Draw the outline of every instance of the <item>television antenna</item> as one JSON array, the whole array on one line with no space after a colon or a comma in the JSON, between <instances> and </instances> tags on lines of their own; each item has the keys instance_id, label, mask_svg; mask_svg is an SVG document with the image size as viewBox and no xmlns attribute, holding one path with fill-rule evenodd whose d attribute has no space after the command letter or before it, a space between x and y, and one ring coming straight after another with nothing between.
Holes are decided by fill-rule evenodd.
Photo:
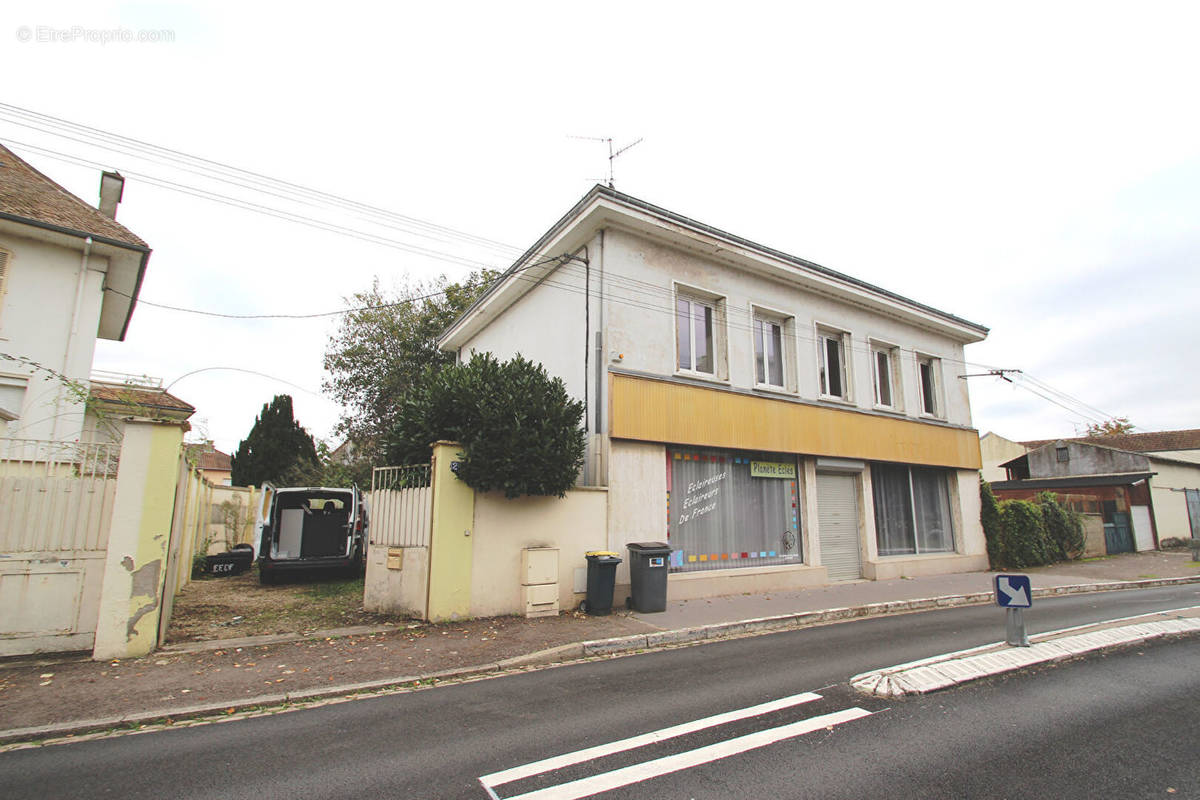
<instances>
[{"instance_id":1,"label":"television antenna","mask_svg":"<svg viewBox=\"0 0 1200 800\"><path fill-rule=\"evenodd\" d=\"M607 184L609 188L615 188L614 183L614 159L636 145L644 141L644 137L640 137L634 141L614 151L613 137L601 137L579 136L569 135L568 138L579 140L594 141L606 143L608 148L608 157L609 165L607 179Z\"/></svg>"}]
</instances>

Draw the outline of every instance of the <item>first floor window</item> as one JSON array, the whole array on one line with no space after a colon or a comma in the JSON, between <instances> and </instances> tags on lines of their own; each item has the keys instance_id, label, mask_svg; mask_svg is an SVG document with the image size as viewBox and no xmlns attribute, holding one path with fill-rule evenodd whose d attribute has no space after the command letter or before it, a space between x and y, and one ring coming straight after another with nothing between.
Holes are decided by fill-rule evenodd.
<instances>
[{"instance_id":1,"label":"first floor window","mask_svg":"<svg viewBox=\"0 0 1200 800\"><path fill-rule=\"evenodd\" d=\"M677 352L677 369L710 374L715 374L714 348L714 308L712 304L693 299L680 297L676 304Z\"/></svg>"},{"instance_id":2,"label":"first floor window","mask_svg":"<svg viewBox=\"0 0 1200 800\"><path fill-rule=\"evenodd\" d=\"M756 383L782 388L784 384L782 346L783 337L781 324L770 320L754 318L754 341L756 365Z\"/></svg>"},{"instance_id":3,"label":"first floor window","mask_svg":"<svg viewBox=\"0 0 1200 800\"><path fill-rule=\"evenodd\" d=\"M796 458L788 455L680 448L667 450L668 520L668 540L672 548L671 571L692 571L800 562L801 554L799 510L801 506Z\"/></svg>"},{"instance_id":4,"label":"first floor window","mask_svg":"<svg viewBox=\"0 0 1200 800\"><path fill-rule=\"evenodd\" d=\"M954 543L949 488L950 471L944 469L876 463L871 468L878 552L880 556L954 551Z\"/></svg>"},{"instance_id":5,"label":"first floor window","mask_svg":"<svg viewBox=\"0 0 1200 800\"><path fill-rule=\"evenodd\" d=\"M894 348L876 347L872 349L873 360L875 392L875 403L880 407L892 408L897 406L894 388L893 376Z\"/></svg>"},{"instance_id":6,"label":"first floor window","mask_svg":"<svg viewBox=\"0 0 1200 800\"><path fill-rule=\"evenodd\" d=\"M933 416L940 416L940 409L937 396L938 388L937 370L940 363L939 359L931 357L920 357L918 361L919 367L919 377L922 408L922 413Z\"/></svg>"},{"instance_id":7,"label":"first floor window","mask_svg":"<svg viewBox=\"0 0 1200 800\"><path fill-rule=\"evenodd\" d=\"M822 395L841 398L847 398L845 375L845 363L843 343L843 334L834 332L824 332L819 335L820 355L820 390Z\"/></svg>"}]
</instances>

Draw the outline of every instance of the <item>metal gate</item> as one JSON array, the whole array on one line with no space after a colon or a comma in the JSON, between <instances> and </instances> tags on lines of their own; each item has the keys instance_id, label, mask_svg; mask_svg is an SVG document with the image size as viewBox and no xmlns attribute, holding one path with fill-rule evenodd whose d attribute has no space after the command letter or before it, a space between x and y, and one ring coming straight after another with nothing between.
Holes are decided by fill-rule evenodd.
<instances>
[{"instance_id":1,"label":"metal gate","mask_svg":"<svg viewBox=\"0 0 1200 800\"><path fill-rule=\"evenodd\" d=\"M0 438L0 552L5 556L0 565L0 655L45 651L90 649L93 645L114 499L120 444L88 444Z\"/></svg>"},{"instance_id":2,"label":"metal gate","mask_svg":"<svg viewBox=\"0 0 1200 800\"><path fill-rule=\"evenodd\" d=\"M821 565L825 566L830 580L853 580L861 577L860 544L857 493L857 478L851 475L818 473L817 480L819 537Z\"/></svg>"},{"instance_id":3,"label":"metal gate","mask_svg":"<svg viewBox=\"0 0 1200 800\"><path fill-rule=\"evenodd\" d=\"M428 464L412 466L378 467L373 470L370 503L370 545L389 547L429 547L432 503L431 468Z\"/></svg>"}]
</instances>

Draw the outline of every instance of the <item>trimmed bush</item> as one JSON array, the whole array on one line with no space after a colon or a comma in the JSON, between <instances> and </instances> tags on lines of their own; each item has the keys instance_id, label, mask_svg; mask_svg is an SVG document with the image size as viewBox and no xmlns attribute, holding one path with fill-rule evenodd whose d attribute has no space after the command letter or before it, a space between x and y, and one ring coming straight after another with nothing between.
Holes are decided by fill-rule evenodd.
<instances>
[{"instance_id":1,"label":"trimmed bush","mask_svg":"<svg viewBox=\"0 0 1200 800\"><path fill-rule=\"evenodd\" d=\"M1001 517L1003 537L1000 553L1004 566L1011 568L1024 568L1049 564L1053 559L1050 544L1046 535L1041 508L1032 502L1020 500L1010 500L1001 504Z\"/></svg>"},{"instance_id":2,"label":"trimmed bush","mask_svg":"<svg viewBox=\"0 0 1200 800\"><path fill-rule=\"evenodd\" d=\"M1086 541L1082 518L1078 513L1059 504L1057 496L1054 492L1043 492L1038 495L1038 502L1041 508L1047 538L1054 560L1066 560L1080 558L1085 551Z\"/></svg>"},{"instance_id":3,"label":"trimmed bush","mask_svg":"<svg viewBox=\"0 0 1200 800\"><path fill-rule=\"evenodd\" d=\"M989 483L980 478L981 522L986 542L989 563L994 569L1003 566L1002 549L1004 531L1001 519L1000 505L992 491Z\"/></svg>"},{"instance_id":4,"label":"trimmed bush","mask_svg":"<svg viewBox=\"0 0 1200 800\"><path fill-rule=\"evenodd\" d=\"M581 427L583 404L569 397L562 379L550 378L543 367L518 356L502 364L490 354L477 354L467 363L430 371L403 397L387 447L388 463L401 464L418 463L429 460L431 443L440 440L458 441L461 447L457 477L477 491L502 491L509 499L523 495L566 496L584 463L585 433Z\"/></svg>"}]
</instances>

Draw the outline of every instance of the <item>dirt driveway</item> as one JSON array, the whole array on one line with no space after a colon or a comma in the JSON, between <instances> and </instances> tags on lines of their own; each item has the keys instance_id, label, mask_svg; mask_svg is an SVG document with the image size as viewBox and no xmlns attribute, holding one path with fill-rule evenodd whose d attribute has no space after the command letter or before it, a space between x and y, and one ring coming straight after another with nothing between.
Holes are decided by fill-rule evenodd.
<instances>
[{"instance_id":1,"label":"dirt driveway","mask_svg":"<svg viewBox=\"0 0 1200 800\"><path fill-rule=\"evenodd\" d=\"M274 585L260 585L256 568L237 576L200 578L187 585L176 597L165 644L234 638L267 634L300 633L363 625L374 625L406 621L400 617L370 613L363 610L363 579L342 577L327 573L296 576Z\"/></svg>"}]
</instances>

